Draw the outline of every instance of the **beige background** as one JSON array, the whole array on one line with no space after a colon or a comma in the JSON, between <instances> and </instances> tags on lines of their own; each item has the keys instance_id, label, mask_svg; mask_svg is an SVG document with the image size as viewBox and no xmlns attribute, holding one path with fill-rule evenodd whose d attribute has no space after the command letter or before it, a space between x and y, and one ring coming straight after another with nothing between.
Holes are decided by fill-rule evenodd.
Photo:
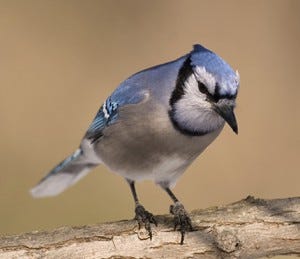
<instances>
[{"instance_id":1,"label":"beige background","mask_svg":"<svg viewBox=\"0 0 300 259\"><path fill-rule=\"evenodd\" d=\"M188 210L229 203L251 195L264 198L299 196L300 171L299 173L300 129L299 107L300 89L299 81L300 69L300 1L126 1L2 1L0 5L0 140L1 149L0 164L0 234L13 233L38 229L50 229L63 225L78 225L123 219L133 218L133 203L129 189L124 180L108 171L104 166L100 166L78 184L58 197L38 200L33 200L27 192L43 175L78 146L80 140L101 104L120 82L133 73L144 68L174 59L191 50L192 43L201 43L218 53L241 73L241 85L236 112L240 131L237 137L227 126L220 136L208 149L187 171L176 186L175 191ZM170 201L166 194L153 184L146 182L137 186L143 205L156 214L167 213Z\"/></svg>"}]
</instances>

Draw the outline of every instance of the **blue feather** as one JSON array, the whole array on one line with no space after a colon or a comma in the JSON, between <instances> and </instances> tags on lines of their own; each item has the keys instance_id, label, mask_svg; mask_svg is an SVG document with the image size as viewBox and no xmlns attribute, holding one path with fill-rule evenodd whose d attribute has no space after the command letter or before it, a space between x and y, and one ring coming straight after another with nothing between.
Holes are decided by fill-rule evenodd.
<instances>
[{"instance_id":1,"label":"blue feather","mask_svg":"<svg viewBox=\"0 0 300 259\"><path fill-rule=\"evenodd\" d=\"M114 91L110 97L106 99L106 100L99 110L90 126L87 131L85 138L89 139L92 143L96 141L103 136L103 130L110 125L117 121L118 117L118 109L123 106L131 104L136 104L143 100L145 91L140 91L139 85L136 84L129 78L119 85L119 87Z\"/></svg>"},{"instance_id":2,"label":"blue feather","mask_svg":"<svg viewBox=\"0 0 300 259\"><path fill-rule=\"evenodd\" d=\"M88 129L85 137L89 139L93 142L100 138L102 136L102 132L104 128L114 122L117 118L117 112L119 104L116 102L112 102L111 98L107 98L107 99L101 107L95 117L93 121Z\"/></svg>"},{"instance_id":3,"label":"blue feather","mask_svg":"<svg viewBox=\"0 0 300 259\"><path fill-rule=\"evenodd\" d=\"M194 67L198 66L201 67L205 67L206 71L213 75L217 81L219 85L224 85L220 90L220 94L226 96L226 95L231 96L235 96L237 92L237 84L240 82L236 82L237 78L236 72L232 70L229 64L227 63L221 58L213 52L198 44L196 44L191 54L191 65Z\"/></svg>"}]
</instances>

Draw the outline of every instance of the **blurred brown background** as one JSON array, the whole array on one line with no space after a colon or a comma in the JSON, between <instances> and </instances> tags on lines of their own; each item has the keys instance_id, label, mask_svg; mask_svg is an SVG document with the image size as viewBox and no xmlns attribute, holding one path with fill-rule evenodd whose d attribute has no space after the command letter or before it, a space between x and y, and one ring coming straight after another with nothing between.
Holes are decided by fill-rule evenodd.
<instances>
[{"instance_id":1,"label":"blurred brown background","mask_svg":"<svg viewBox=\"0 0 300 259\"><path fill-rule=\"evenodd\" d=\"M218 53L234 68L239 70L241 77L241 85L238 101L237 114L240 132L236 137L227 125L222 134L187 171L176 186L175 192L189 210L224 204L239 200L250 194L262 198L300 196L299 184L300 180L299 164L300 138L299 98L300 52L300 1L237 1L45 1L28 1L1 0L0 5L0 140L1 149L0 164L0 234L14 233L39 229L50 229L63 225L78 225L131 218L133 217L133 202L128 186L122 178L111 173L104 166L100 166L79 183L58 197L38 200L32 199L27 192L47 171L77 148L80 140L100 105L119 83L133 73L144 68L174 59L189 51L194 43L201 43ZM146 182L137 186L142 203L155 214L167 213L171 202L165 193L152 183Z\"/></svg>"}]
</instances>

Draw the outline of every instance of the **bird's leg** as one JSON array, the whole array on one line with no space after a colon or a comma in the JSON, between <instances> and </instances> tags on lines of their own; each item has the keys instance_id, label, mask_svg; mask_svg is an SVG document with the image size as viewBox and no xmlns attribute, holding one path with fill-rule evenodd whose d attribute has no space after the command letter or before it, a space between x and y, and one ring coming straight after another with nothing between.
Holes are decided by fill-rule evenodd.
<instances>
[{"instance_id":1,"label":"bird's leg","mask_svg":"<svg viewBox=\"0 0 300 259\"><path fill-rule=\"evenodd\" d=\"M168 194L171 198L173 200L174 204L170 206L170 213L174 215L174 230L176 230L177 226L180 226L181 237L181 241L180 244L183 244L186 231L191 231L193 230L191 220L183 205L181 204L173 193L169 188L164 188L164 189Z\"/></svg>"},{"instance_id":2,"label":"bird's leg","mask_svg":"<svg viewBox=\"0 0 300 259\"><path fill-rule=\"evenodd\" d=\"M148 212L139 202L136 191L135 186L135 182L130 180L127 180L130 186L131 191L134 199L135 205L135 219L137 220L139 228L140 229L143 224L145 227L145 228L149 234L150 239L151 241L152 237L151 223L155 224L156 227L157 225L157 223L152 213Z\"/></svg>"}]
</instances>

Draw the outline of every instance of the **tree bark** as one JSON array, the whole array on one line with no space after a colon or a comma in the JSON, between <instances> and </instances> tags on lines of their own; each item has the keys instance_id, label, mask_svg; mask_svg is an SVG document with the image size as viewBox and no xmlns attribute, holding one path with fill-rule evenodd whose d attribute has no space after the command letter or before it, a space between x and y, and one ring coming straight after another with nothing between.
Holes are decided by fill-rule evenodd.
<instances>
[{"instance_id":1,"label":"tree bark","mask_svg":"<svg viewBox=\"0 0 300 259\"><path fill-rule=\"evenodd\" d=\"M0 237L0 258L108 258L258 258L263 256L288 255L300 255L300 197L269 200L256 199L250 196L245 199L230 205L210 208L203 210L196 210L191 213L194 231L186 234L184 245L180 245L180 233L173 231L172 215L157 216L158 227L153 227L153 239L149 240L147 233L144 229L138 230L135 220L130 220L78 227L64 227L48 232L37 231L20 235Z\"/></svg>"}]
</instances>

